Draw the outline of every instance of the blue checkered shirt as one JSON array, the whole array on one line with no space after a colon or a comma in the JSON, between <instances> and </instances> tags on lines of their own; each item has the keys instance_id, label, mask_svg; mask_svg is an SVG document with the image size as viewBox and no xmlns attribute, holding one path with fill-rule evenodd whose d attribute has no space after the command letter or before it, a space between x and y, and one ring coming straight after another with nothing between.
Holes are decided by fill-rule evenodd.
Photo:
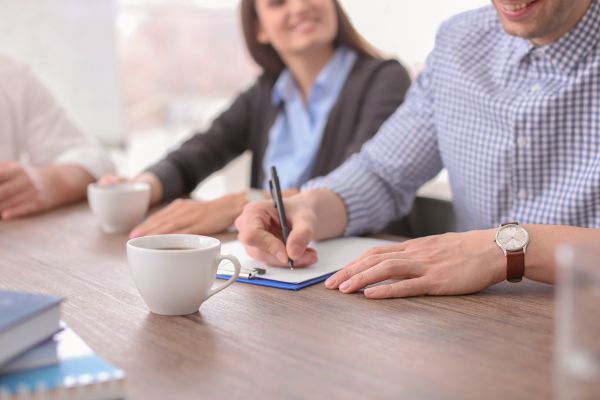
<instances>
[{"instance_id":1,"label":"blue checkered shirt","mask_svg":"<svg viewBox=\"0 0 600 400\"><path fill-rule=\"evenodd\" d=\"M424 71L415 81L403 105L384 123L375 137L364 145L361 151L329 175L309 182L304 188L331 188L340 195L347 207L349 218L346 235L383 228L387 223L409 212L417 189L445 167L448 171L459 230L489 228L508 221L537 224L557 224L600 228L600 5L594 0L584 17L571 31L555 43L537 48L527 40L505 34L494 9L490 6L458 15L442 25Z\"/></svg>"}]
</instances>

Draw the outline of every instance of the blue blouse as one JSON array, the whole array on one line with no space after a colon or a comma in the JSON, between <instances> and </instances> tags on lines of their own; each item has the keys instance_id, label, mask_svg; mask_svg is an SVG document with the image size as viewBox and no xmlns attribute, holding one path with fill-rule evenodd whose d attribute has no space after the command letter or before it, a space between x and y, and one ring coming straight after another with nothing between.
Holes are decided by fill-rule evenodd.
<instances>
[{"instance_id":1,"label":"blue blouse","mask_svg":"<svg viewBox=\"0 0 600 400\"><path fill-rule=\"evenodd\" d=\"M263 161L263 168L265 179L262 186L268 190L268 180L270 176L270 167L276 165L282 189L295 187L299 187L308 180L317 154L329 115L357 58L357 53L353 50L342 46L337 49L328 63L319 74L305 104L302 95L290 71L286 69L281 73L272 90L272 101L280 110L269 132L269 140Z\"/></svg>"}]
</instances>

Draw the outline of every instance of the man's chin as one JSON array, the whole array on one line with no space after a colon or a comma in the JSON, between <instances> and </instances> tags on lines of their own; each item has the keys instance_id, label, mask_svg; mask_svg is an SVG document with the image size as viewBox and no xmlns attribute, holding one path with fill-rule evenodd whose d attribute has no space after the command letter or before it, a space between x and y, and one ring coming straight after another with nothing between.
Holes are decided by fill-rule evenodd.
<instances>
[{"instance_id":1,"label":"man's chin","mask_svg":"<svg viewBox=\"0 0 600 400\"><path fill-rule=\"evenodd\" d=\"M540 17L541 7L543 7L543 0L537 0L533 2L525 9L512 13L502 10L502 5L497 1L493 1L493 5L505 32L510 35L531 40L537 36L537 30L536 25L538 25Z\"/></svg>"},{"instance_id":2,"label":"man's chin","mask_svg":"<svg viewBox=\"0 0 600 400\"><path fill-rule=\"evenodd\" d=\"M519 24L509 23L504 23L503 21L502 25L504 30L507 34L525 39L531 39L535 37L535 34L533 33L531 28L523 26Z\"/></svg>"}]
</instances>

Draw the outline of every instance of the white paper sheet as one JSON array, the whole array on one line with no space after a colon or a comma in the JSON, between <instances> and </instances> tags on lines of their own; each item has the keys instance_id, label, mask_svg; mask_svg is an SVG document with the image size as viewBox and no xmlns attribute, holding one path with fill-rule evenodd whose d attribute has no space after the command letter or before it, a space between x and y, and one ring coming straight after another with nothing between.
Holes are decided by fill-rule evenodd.
<instances>
[{"instance_id":1,"label":"white paper sheet","mask_svg":"<svg viewBox=\"0 0 600 400\"><path fill-rule=\"evenodd\" d=\"M255 276L259 278L289 283L299 283L334 272L340 269L372 247L390 244L395 242L385 240L357 237L348 237L314 243L310 246L315 248L319 259L317 263L308 267L291 270L286 267L270 267L250 257L245 250L242 244L238 241L227 242L222 244L221 253L234 255L239 259L243 268L254 268L258 267L266 269L266 274ZM229 262L223 262L218 273L224 275L231 275L234 266Z\"/></svg>"}]
</instances>

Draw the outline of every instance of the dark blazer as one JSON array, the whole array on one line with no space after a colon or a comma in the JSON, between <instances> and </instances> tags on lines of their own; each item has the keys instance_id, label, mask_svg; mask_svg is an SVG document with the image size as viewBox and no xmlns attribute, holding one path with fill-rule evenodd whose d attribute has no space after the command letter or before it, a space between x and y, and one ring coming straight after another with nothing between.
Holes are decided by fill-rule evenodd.
<instances>
[{"instance_id":1,"label":"dark blazer","mask_svg":"<svg viewBox=\"0 0 600 400\"><path fill-rule=\"evenodd\" d=\"M251 187L260 187L263 180L262 161L267 146L269 131L278 113L278 108L271 103L271 92L277 77L263 74L254 85L237 97L231 106L214 120L211 127L205 132L197 133L161 161L147 169L158 177L163 187L163 202L188 194L206 177L224 166L233 159L247 150L252 151ZM402 103L411 80L404 68L396 60L380 60L370 57L362 56L357 59L336 102L330 112L311 174L311 178L327 174L338 166L375 134L382 123Z\"/></svg>"}]
</instances>

